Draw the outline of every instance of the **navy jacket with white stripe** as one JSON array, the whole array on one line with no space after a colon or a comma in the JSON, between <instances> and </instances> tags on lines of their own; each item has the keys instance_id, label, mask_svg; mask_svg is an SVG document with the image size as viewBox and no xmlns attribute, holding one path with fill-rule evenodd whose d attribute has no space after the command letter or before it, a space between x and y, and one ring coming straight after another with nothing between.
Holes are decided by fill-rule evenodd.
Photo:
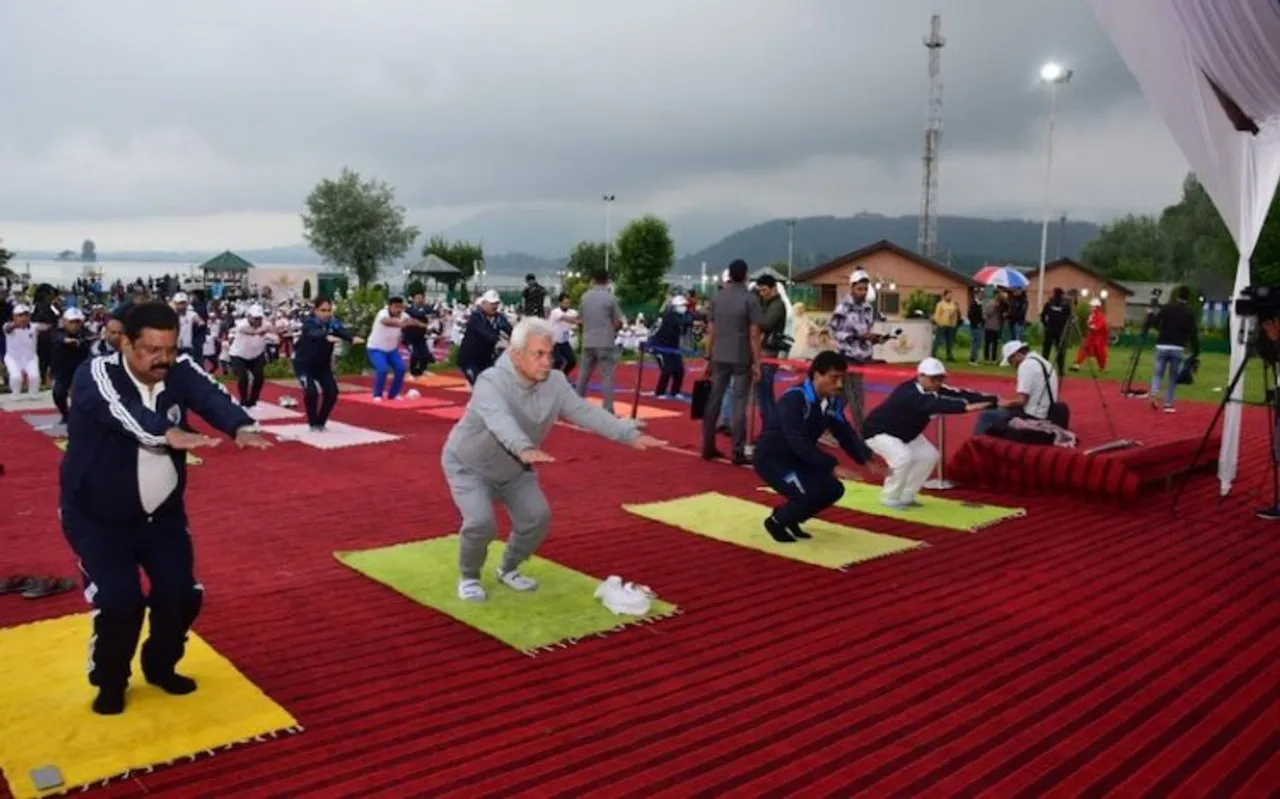
<instances>
[{"instance_id":1,"label":"navy jacket with white stripe","mask_svg":"<svg viewBox=\"0 0 1280 799\"><path fill-rule=\"evenodd\" d=\"M167 375L153 411L147 409L132 378L126 372L123 356L119 352L87 360L77 371L72 384L68 422L68 446L60 468L61 504L73 506L81 516L115 526L143 523L162 516L184 513L183 500L186 477L186 452L169 450L178 475L178 486L151 515L143 509L138 482L138 455L141 447L165 448L165 431L176 426L189 431L188 413L193 412L229 436L255 422L231 397L225 388L187 356L180 356Z\"/></svg>"}]
</instances>

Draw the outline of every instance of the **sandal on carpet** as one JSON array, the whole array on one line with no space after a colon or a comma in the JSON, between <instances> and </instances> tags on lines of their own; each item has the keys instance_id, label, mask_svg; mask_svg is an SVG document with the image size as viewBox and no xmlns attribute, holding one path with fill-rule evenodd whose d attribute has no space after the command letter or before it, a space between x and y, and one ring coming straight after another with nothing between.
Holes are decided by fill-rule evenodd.
<instances>
[{"instance_id":1,"label":"sandal on carpet","mask_svg":"<svg viewBox=\"0 0 1280 799\"><path fill-rule=\"evenodd\" d=\"M498 578L503 584L512 589L521 592L529 592L537 589L538 585L537 581L522 574L515 570L505 572L498 570Z\"/></svg>"},{"instance_id":2,"label":"sandal on carpet","mask_svg":"<svg viewBox=\"0 0 1280 799\"><path fill-rule=\"evenodd\" d=\"M33 578L23 575L15 575L0 580L0 595L12 593L19 593L25 589Z\"/></svg>"},{"instance_id":3,"label":"sandal on carpet","mask_svg":"<svg viewBox=\"0 0 1280 799\"><path fill-rule=\"evenodd\" d=\"M76 581L66 578L40 577L34 577L29 579L21 594L24 599L38 599L56 595L72 590L76 587Z\"/></svg>"},{"instance_id":4,"label":"sandal on carpet","mask_svg":"<svg viewBox=\"0 0 1280 799\"><path fill-rule=\"evenodd\" d=\"M487 594L480 580L474 579L464 579L459 582L458 591L459 598L465 601L476 602L481 602L487 600Z\"/></svg>"}]
</instances>

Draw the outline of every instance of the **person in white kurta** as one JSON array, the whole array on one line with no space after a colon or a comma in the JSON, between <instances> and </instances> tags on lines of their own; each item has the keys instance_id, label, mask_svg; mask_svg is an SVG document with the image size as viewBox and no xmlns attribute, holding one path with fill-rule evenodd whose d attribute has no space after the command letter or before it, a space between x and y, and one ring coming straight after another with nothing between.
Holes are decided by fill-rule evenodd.
<instances>
[{"instance_id":1,"label":"person in white kurta","mask_svg":"<svg viewBox=\"0 0 1280 799\"><path fill-rule=\"evenodd\" d=\"M3 328L6 344L4 360L10 392L16 395L23 393L24 381L27 394L36 394L40 388L40 376L37 349L37 336L44 326L31 321L30 310L26 305L18 305L13 308L13 321L5 324Z\"/></svg>"}]
</instances>

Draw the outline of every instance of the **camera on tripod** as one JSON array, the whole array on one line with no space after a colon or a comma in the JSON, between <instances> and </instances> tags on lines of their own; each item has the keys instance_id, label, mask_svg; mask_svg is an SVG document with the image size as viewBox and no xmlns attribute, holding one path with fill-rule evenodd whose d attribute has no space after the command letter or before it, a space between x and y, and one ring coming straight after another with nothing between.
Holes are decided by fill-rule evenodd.
<instances>
[{"instance_id":1,"label":"camera on tripod","mask_svg":"<svg viewBox=\"0 0 1280 799\"><path fill-rule=\"evenodd\" d=\"M1280 318L1280 287L1270 286L1247 286L1241 292L1241 296L1234 301L1234 310L1237 316L1250 317L1265 320Z\"/></svg>"}]
</instances>

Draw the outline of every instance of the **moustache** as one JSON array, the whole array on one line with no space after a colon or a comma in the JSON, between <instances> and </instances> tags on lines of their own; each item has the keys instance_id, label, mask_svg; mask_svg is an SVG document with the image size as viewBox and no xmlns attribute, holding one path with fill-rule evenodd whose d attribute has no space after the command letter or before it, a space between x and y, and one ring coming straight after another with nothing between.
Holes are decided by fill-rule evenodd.
<instances>
[{"instance_id":1,"label":"moustache","mask_svg":"<svg viewBox=\"0 0 1280 799\"><path fill-rule=\"evenodd\" d=\"M161 362L163 363L152 364L151 369L153 371L169 371L174 364L168 363Z\"/></svg>"}]
</instances>

